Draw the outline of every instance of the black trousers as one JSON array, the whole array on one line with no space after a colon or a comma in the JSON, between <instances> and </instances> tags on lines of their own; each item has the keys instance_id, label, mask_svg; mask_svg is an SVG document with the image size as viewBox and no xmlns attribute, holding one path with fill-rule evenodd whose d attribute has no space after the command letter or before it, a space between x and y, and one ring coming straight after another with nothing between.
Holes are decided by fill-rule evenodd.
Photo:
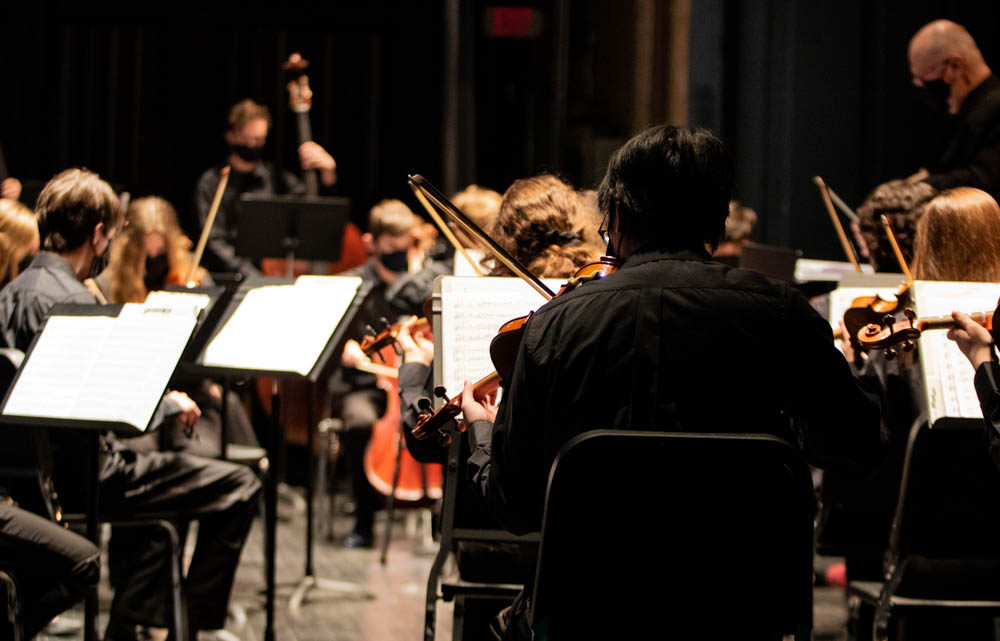
<instances>
[{"instance_id":1,"label":"black trousers","mask_svg":"<svg viewBox=\"0 0 1000 641\"><path fill-rule=\"evenodd\" d=\"M123 448L104 454L99 490L101 513L140 515L153 512L176 512L198 519L197 547L183 583L190 629L216 629L224 627L229 597L242 548L254 516L261 484L251 469L245 466L183 453L165 452L136 453ZM135 623L157 627L169 627L171 619L171 561L168 539L161 527L126 528L114 528L110 553L111 578L116 587L109 625L110 635Z\"/></svg>"},{"instance_id":2,"label":"black trousers","mask_svg":"<svg viewBox=\"0 0 1000 641\"><path fill-rule=\"evenodd\" d=\"M349 392L340 399L339 413L344 423L345 429L342 437L345 453L345 458L350 475L355 506L355 523L353 531L364 537L371 537L373 532L374 515L382 502L382 498L369 482L364 469L364 457L366 447L371 437L373 425L386 410L385 392L378 389L362 389Z\"/></svg>"},{"instance_id":3,"label":"black trousers","mask_svg":"<svg viewBox=\"0 0 1000 641\"><path fill-rule=\"evenodd\" d=\"M13 570L18 587L22 611L23 638L31 639L55 616L82 599L91 585L96 584L99 578L100 567L98 550L89 540L37 515L13 506L4 500L0 502L0 557L5 565Z\"/></svg>"}]
</instances>

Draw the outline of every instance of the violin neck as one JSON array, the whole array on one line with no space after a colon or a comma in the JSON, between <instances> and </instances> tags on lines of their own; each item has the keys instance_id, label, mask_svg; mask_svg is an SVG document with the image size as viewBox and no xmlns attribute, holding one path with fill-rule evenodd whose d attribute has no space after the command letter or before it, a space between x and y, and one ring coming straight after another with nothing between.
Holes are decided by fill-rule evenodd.
<instances>
[{"instance_id":1,"label":"violin neck","mask_svg":"<svg viewBox=\"0 0 1000 641\"><path fill-rule=\"evenodd\" d=\"M498 388L501 380L498 372L494 371L474 384L473 395L476 400L481 400L486 397Z\"/></svg>"},{"instance_id":2,"label":"violin neck","mask_svg":"<svg viewBox=\"0 0 1000 641\"><path fill-rule=\"evenodd\" d=\"M296 118L299 146L306 142L312 141L311 124L308 111L297 111ZM313 169L305 171L304 177L307 194L313 196L318 195L318 184L317 171Z\"/></svg>"},{"instance_id":3,"label":"violin neck","mask_svg":"<svg viewBox=\"0 0 1000 641\"><path fill-rule=\"evenodd\" d=\"M948 316L922 318L917 323L917 327L920 331L924 331L938 329L950 329L956 326L955 322L950 315ZM992 324L993 312L976 312L968 315L971 319L988 329L992 330Z\"/></svg>"}]
</instances>

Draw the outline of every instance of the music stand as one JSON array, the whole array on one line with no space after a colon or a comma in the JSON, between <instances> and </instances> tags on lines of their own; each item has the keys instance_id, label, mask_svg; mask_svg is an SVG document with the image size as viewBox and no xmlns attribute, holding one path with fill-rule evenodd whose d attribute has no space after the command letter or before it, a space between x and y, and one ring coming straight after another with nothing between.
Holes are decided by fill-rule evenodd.
<instances>
[{"instance_id":1,"label":"music stand","mask_svg":"<svg viewBox=\"0 0 1000 641\"><path fill-rule=\"evenodd\" d=\"M86 536L98 544L99 491L98 487L100 436L105 431L134 435L143 433L147 429L169 380L196 324L194 315L175 314L166 309L156 309L140 314L123 315L123 305L59 304L52 307L48 318L28 349L23 362L5 396L0 411L0 424L81 430L88 433L85 486ZM84 640L97 640L96 619L98 603L96 585L89 590L85 600ZM117 333L114 326L103 333L93 331L92 317L107 318L105 327L120 320L131 328ZM122 402L124 396L136 391L137 386L143 388L137 403ZM60 390L56 398L38 392L42 385L54 386ZM130 380L133 384L124 393L114 381ZM67 343L73 343L80 348L76 354L64 348ZM156 343L158 353L151 357L147 347ZM105 350L107 344L114 344L121 349ZM78 373L86 367L87 377Z\"/></svg>"},{"instance_id":2,"label":"music stand","mask_svg":"<svg viewBox=\"0 0 1000 641\"><path fill-rule=\"evenodd\" d=\"M284 441L280 418L280 396L277 385L277 378L298 378L314 385L344 342L346 332L359 308L370 290L370 286L357 277L302 277L297 280L284 278L252 277L243 282L235 293L214 334L197 360L200 371L208 375L234 376L263 376L275 379L271 399L271 432L267 448L271 458ZM268 342L281 341L285 336L269 335L267 330L273 328L272 324L243 337L239 343L237 358L224 363L211 353L217 338L225 335L230 320L236 318L241 305L253 296L253 290L270 285L294 285L299 302L317 301L323 292L308 284L307 278L357 283L351 293L351 300L335 325L322 336L322 344L309 345L307 350L320 348L309 370L294 370L270 364L276 351ZM352 583L317 578L313 566L312 544L313 540L313 479L314 459L313 406L309 404L308 452L310 472L307 478L307 512L305 572L294 592L300 602L307 590L318 588L331 591L358 593L362 590ZM266 614L265 641L273 641L274 637L276 500L277 496L277 479L273 469L267 478L265 501L265 526L267 531L266 570ZM288 315L288 322L302 321L308 315L292 308L271 306L267 309ZM298 338L296 328L292 327L288 333ZM323 317L323 312L318 312L314 317ZM273 318L262 322L266 326ZM255 355L255 349L263 355Z\"/></svg>"},{"instance_id":3,"label":"music stand","mask_svg":"<svg viewBox=\"0 0 1000 641\"><path fill-rule=\"evenodd\" d=\"M344 228L350 216L350 200L345 198L331 197L243 194L240 199L241 207L238 223L238 234L234 244L237 255L257 260L269 257L285 257L288 261L286 276L292 277L292 263L295 259L334 262L340 258Z\"/></svg>"}]
</instances>

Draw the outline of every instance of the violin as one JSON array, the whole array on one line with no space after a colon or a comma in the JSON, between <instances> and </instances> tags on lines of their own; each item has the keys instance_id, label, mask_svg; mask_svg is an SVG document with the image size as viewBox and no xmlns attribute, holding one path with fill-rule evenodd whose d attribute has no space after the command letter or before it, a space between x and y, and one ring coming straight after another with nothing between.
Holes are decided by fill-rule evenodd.
<instances>
[{"instance_id":1,"label":"violin","mask_svg":"<svg viewBox=\"0 0 1000 641\"><path fill-rule=\"evenodd\" d=\"M892 360L897 354L896 345L906 352L913 351L915 342L924 331L939 329L950 329L957 326L951 316L937 317L929 317L918 320L912 308L907 307L903 309L906 320L896 322L892 315L887 315L878 323L870 323L857 332L856 337L859 345L865 350L884 349L887 360ZM978 312L969 315L972 320L978 323L994 334L993 319L995 312Z\"/></svg>"},{"instance_id":2,"label":"violin","mask_svg":"<svg viewBox=\"0 0 1000 641\"><path fill-rule=\"evenodd\" d=\"M369 325L366 329L366 333L360 344L361 349L367 356L371 357L381 352L384 347L395 344L403 323L397 323L391 326L386 319L382 318L379 322L381 328L377 331ZM430 328L430 323L426 317L420 317L415 322L411 331L418 332L427 332Z\"/></svg>"}]
</instances>

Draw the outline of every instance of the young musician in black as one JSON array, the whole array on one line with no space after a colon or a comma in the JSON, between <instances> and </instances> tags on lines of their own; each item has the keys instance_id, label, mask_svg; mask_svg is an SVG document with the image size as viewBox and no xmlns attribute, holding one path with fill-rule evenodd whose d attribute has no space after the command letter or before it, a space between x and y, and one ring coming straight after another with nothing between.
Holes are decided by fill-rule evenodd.
<instances>
[{"instance_id":1,"label":"young musician in black","mask_svg":"<svg viewBox=\"0 0 1000 641\"><path fill-rule=\"evenodd\" d=\"M641 132L613 154L599 192L601 209L607 218L608 252L622 261L621 269L601 280L586 283L540 307L528 320L512 375L499 406L473 400L471 384L466 384L462 405L473 446L468 462L471 480L497 520L516 534L540 530L548 474L557 451L573 436L592 429L628 429L725 433L750 429L777 435L798 446L814 465L866 473L878 466L884 451L878 400L861 386L833 344L829 326L791 286L711 261L709 252L723 236L733 189L734 166L722 143L706 131L663 125ZM614 554L611 547L594 554Z\"/></svg>"}]
</instances>

